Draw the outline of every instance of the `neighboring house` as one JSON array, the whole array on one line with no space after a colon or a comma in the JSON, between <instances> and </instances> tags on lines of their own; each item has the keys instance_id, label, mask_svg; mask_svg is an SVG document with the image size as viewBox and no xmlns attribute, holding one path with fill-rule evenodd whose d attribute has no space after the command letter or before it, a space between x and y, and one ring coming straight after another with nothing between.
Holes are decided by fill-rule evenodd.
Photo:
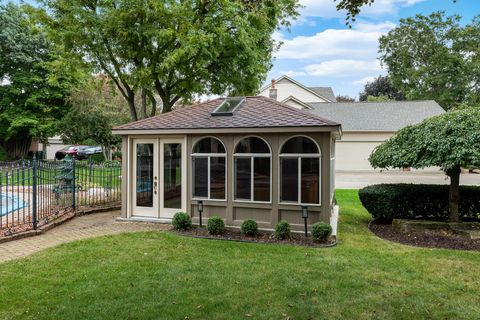
<instances>
[{"instance_id":1,"label":"neighboring house","mask_svg":"<svg viewBox=\"0 0 480 320\"><path fill-rule=\"evenodd\" d=\"M340 171L361 170L373 170L368 160L369 156L376 147L395 134L395 132L409 125L419 123L425 119L445 112L436 102L432 100L427 101L400 101L378 102L332 103L315 103L309 104L312 108L310 112L337 122L341 123L343 132L342 140L336 144L336 170Z\"/></svg>"},{"instance_id":2,"label":"neighboring house","mask_svg":"<svg viewBox=\"0 0 480 320\"><path fill-rule=\"evenodd\" d=\"M199 223L199 208L203 208L203 220L214 214L222 217L228 226L240 226L245 219L254 219L263 229L271 229L282 219L290 222L294 230L301 231L303 226L302 206L308 206L308 225L321 221L329 223L334 209L334 144L341 135L340 124L265 97L248 97L244 98L220 98L114 128L112 132L122 136L123 169L122 190L122 218L132 220L152 220L169 222L176 212L185 211L192 217L195 223Z\"/></svg>"},{"instance_id":3,"label":"neighboring house","mask_svg":"<svg viewBox=\"0 0 480 320\"><path fill-rule=\"evenodd\" d=\"M43 144L43 150L45 153L45 159L49 159L50 160L55 159L55 156L56 152L68 146L68 145L64 144L60 136L55 136L48 139L48 143L47 144Z\"/></svg>"},{"instance_id":4,"label":"neighboring house","mask_svg":"<svg viewBox=\"0 0 480 320\"><path fill-rule=\"evenodd\" d=\"M259 90L259 95L271 98L285 103L298 109L309 108L308 103L314 103L335 102L336 100L335 96L331 87L307 87L285 75L275 80L272 80L271 84L264 87Z\"/></svg>"},{"instance_id":5,"label":"neighboring house","mask_svg":"<svg viewBox=\"0 0 480 320\"><path fill-rule=\"evenodd\" d=\"M283 76L260 90L260 95L271 97L300 109L304 109L317 115L341 124L343 133L342 139L336 143L336 171L373 170L368 161L368 157L374 149L401 129L408 125L419 123L425 119L445 112L435 101L404 101L370 102L336 103L332 89L324 87L320 90L314 87L307 87L286 76ZM314 92L319 93L316 97Z\"/></svg>"}]
</instances>

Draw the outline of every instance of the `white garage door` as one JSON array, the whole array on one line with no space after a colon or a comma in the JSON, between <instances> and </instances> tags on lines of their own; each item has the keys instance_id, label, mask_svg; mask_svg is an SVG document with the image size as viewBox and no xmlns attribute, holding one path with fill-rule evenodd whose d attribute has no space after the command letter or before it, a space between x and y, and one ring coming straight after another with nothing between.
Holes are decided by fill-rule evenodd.
<instances>
[{"instance_id":1,"label":"white garage door","mask_svg":"<svg viewBox=\"0 0 480 320\"><path fill-rule=\"evenodd\" d=\"M369 156L376 146L380 145L382 143L380 142L348 141L337 141L336 148L336 170L339 171L366 170L373 170L368 161Z\"/></svg>"}]
</instances>

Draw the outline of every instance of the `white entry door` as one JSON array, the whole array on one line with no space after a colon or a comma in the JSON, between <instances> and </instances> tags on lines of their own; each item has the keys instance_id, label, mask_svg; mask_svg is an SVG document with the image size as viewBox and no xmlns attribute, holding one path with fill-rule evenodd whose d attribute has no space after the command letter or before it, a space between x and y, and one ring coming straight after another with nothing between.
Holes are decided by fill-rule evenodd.
<instances>
[{"instance_id":1,"label":"white entry door","mask_svg":"<svg viewBox=\"0 0 480 320\"><path fill-rule=\"evenodd\" d=\"M171 219L175 213L181 211L186 212L186 145L184 139L160 139L160 166L161 170L160 175L160 218Z\"/></svg>"},{"instance_id":2,"label":"white entry door","mask_svg":"<svg viewBox=\"0 0 480 320\"><path fill-rule=\"evenodd\" d=\"M133 146L134 153L133 158L133 192L132 198L133 209L132 216L158 218L159 216L158 211L159 197L159 183L158 174L159 162L158 139L133 139Z\"/></svg>"}]
</instances>

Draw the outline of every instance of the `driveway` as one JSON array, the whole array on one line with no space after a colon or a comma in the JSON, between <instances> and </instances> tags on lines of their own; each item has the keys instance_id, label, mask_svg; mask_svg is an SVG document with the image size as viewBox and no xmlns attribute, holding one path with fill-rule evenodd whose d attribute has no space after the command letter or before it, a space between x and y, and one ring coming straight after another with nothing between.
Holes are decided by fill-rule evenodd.
<instances>
[{"instance_id":1,"label":"driveway","mask_svg":"<svg viewBox=\"0 0 480 320\"><path fill-rule=\"evenodd\" d=\"M398 171L386 171L382 172L376 171L357 171L353 172L341 171L336 173L336 189L358 189L371 184L388 183L404 183L427 184L449 184L450 182L447 176L440 171L412 171L408 172ZM472 174L462 174L459 182L463 185L480 185L480 174L470 173Z\"/></svg>"}]
</instances>

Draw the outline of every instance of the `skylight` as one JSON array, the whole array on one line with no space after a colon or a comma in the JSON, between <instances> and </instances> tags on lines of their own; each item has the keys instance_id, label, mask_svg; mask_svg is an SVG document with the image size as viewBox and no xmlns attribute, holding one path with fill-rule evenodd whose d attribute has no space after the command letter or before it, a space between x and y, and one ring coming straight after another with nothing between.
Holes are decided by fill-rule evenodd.
<instances>
[{"instance_id":1,"label":"skylight","mask_svg":"<svg viewBox=\"0 0 480 320\"><path fill-rule=\"evenodd\" d=\"M228 97L210 114L213 116L232 116L235 110L241 106L245 101L245 97Z\"/></svg>"}]
</instances>

